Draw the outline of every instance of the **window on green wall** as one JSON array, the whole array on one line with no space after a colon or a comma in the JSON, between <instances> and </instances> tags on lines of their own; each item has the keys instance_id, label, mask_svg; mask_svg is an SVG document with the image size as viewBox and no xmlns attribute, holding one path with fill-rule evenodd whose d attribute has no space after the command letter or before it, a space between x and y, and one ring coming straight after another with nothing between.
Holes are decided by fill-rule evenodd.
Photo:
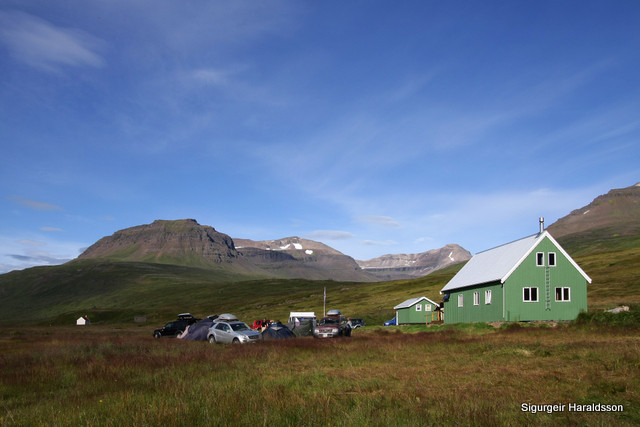
<instances>
[{"instance_id":1,"label":"window on green wall","mask_svg":"<svg viewBox=\"0 0 640 427\"><path fill-rule=\"evenodd\" d=\"M416 311L422 311L422 306L421 304L417 304L416 307Z\"/></svg>"},{"instance_id":2,"label":"window on green wall","mask_svg":"<svg viewBox=\"0 0 640 427\"><path fill-rule=\"evenodd\" d=\"M425 311L432 311L432 307L431 304L425 304Z\"/></svg>"},{"instance_id":3,"label":"window on green wall","mask_svg":"<svg viewBox=\"0 0 640 427\"><path fill-rule=\"evenodd\" d=\"M463 294L459 294L458 297L458 307L463 307L463 298L464 298Z\"/></svg>"},{"instance_id":4,"label":"window on green wall","mask_svg":"<svg viewBox=\"0 0 640 427\"><path fill-rule=\"evenodd\" d=\"M557 266L556 265L556 253L554 252L549 252L548 255L548 266L553 267Z\"/></svg>"},{"instance_id":5,"label":"window on green wall","mask_svg":"<svg viewBox=\"0 0 640 427\"><path fill-rule=\"evenodd\" d=\"M539 266L544 266L544 252L537 252L536 255L536 265Z\"/></svg>"},{"instance_id":6,"label":"window on green wall","mask_svg":"<svg viewBox=\"0 0 640 427\"><path fill-rule=\"evenodd\" d=\"M474 292L473 296L474 298L474 306L480 305L479 304L479 292Z\"/></svg>"},{"instance_id":7,"label":"window on green wall","mask_svg":"<svg viewBox=\"0 0 640 427\"><path fill-rule=\"evenodd\" d=\"M538 302L538 288L536 287L524 287L523 290L523 302Z\"/></svg>"},{"instance_id":8,"label":"window on green wall","mask_svg":"<svg viewBox=\"0 0 640 427\"><path fill-rule=\"evenodd\" d=\"M566 302L570 301L570 288L568 287L556 287L555 290L555 300L558 302Z\"/></svg>"},{"instance_id":9,"label":"window on green wall","mask_svg":"<svg viewBox=\"0 0 640 427\"><path fill-rule=\"evenodd\" d=\"M485 290L485 304L491 304L492 296L492 290Z\"/></svg>"}]
</instances>

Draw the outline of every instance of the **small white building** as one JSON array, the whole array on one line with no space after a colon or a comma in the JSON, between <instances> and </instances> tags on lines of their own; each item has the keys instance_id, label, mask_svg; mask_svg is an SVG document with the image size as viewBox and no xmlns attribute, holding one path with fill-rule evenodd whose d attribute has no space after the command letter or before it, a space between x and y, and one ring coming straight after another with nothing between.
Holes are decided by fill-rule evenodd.
<instances>
[{"instance_id":1,"label":"small white building","mask_svg":"<svg viewBox=\"0 0 640 427\"><path fill-rule=\"evenodd\" d=\"M87 316L81 316L83 317L79 317L76 322L76 325L90 325L90 322Z\"/></svg>"}]
</instances>

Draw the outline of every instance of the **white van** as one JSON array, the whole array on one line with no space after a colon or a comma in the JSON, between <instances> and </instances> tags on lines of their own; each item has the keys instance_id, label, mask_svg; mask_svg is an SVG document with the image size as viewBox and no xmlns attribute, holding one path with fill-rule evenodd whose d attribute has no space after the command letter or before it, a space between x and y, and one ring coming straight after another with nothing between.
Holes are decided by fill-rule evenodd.
<instances>
[{"instance_id":1,"label":"white van","mask_svg":"<svg viewBox=\"0 0 640 427\"><path fill-rule=\"evenodd\" d=\"M309 319L312 320L314 330L317 324L317 320L316 316L314 312L290 312L289 323L295 326L299 326L301 321Z\"/></svg>"}]
</instances>

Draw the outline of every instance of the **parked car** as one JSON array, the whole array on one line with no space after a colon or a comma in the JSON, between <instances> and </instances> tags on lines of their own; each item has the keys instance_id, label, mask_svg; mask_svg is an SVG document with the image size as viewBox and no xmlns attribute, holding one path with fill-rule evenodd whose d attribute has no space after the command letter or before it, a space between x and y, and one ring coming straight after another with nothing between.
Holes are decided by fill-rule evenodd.
<instances>
[{"instance_id":1,"label":"parked car","mask_svg":"<svg viewBox=\"0 0 640 427\"><path fill-rule=\"evenodd\" d=\"M351 336L351 327L348 323L348 319L344 316L340 314L339 310L330 310L327 314L329 315L322 318L314 330L314 336L318 338L329 338L341 336L345 336L347 337Z\"/></svg>"},{"instance_id":2,"label":"parked car","mask_svg":"<svg viewBox=\"0 0 640 427\"><path fill-rule=\"evenodd\" d=\"M199 320L189 313L182 313L178 315L178 319L174 321L169 322L161 328L154 330L153 335L155 338L166 337L175 337L181 335L186 329L190 325L198 322Z\"/></svg>"},{"instance_id":3,"label":"parked car","mask_svg":"<svg viewBox=\"0 0 640 427\"><path fill-rule=\"evenodd\" d=\"M262 320L256 320L251 324L248 326L252 329L261 332L265 329L271 324L274 322L271 320L264 319Z\"/></svg>"},{"instance_id":4,"label":"parked car","mask_svg":"<svg viewBox=\"0 0 640 427\"><path fill-rule=\"evenodd\" d=\"M364 327L366 324L364 320L356 318L357 319L351 319L351 323L352 329L355 329L360 327Z\"/></svg>"},{"instance_id":5,"label":"parked car","mask_svg":"<svg viewBox=\"0 0 640 427\"><path fill-rule=\"evenodd\" d=\"M261 335L258 331L253 330L243 322L238 320L235 316L224 314L225 315L220 315L209 329L207 338L210 343L240 343L255 342L260 339Z\"/></svg>"},{"instance_id":6,"label":"parked car","mask_svg":"<svg viewBox=\"0 0 640 427\"><path fill-rule=\"evenodd\" d=\"M396 319L395 317L390 320L384 322L384 326L391 326L396 325Z\"/></svg>"}]
</instances>

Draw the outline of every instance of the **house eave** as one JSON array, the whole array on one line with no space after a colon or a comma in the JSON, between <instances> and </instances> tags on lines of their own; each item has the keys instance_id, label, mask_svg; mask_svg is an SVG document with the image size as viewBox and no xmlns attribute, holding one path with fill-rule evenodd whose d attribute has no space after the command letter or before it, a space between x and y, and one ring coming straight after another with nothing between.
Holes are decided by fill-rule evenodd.
<instances>
[{"instance_id":1,"label":"house eave","mask_svg":"<svg viewBox=\"0 0 640 427\"><path fill-rule=\"evenodd\" d=\"M504 283L500 278L490 280L461 286L459 286L446 290L443 293L443 290L440 291L440 294L447 293L463 289L467 289L473 287L477 287L497 282Z\"/></svg>"}]
</instances>

